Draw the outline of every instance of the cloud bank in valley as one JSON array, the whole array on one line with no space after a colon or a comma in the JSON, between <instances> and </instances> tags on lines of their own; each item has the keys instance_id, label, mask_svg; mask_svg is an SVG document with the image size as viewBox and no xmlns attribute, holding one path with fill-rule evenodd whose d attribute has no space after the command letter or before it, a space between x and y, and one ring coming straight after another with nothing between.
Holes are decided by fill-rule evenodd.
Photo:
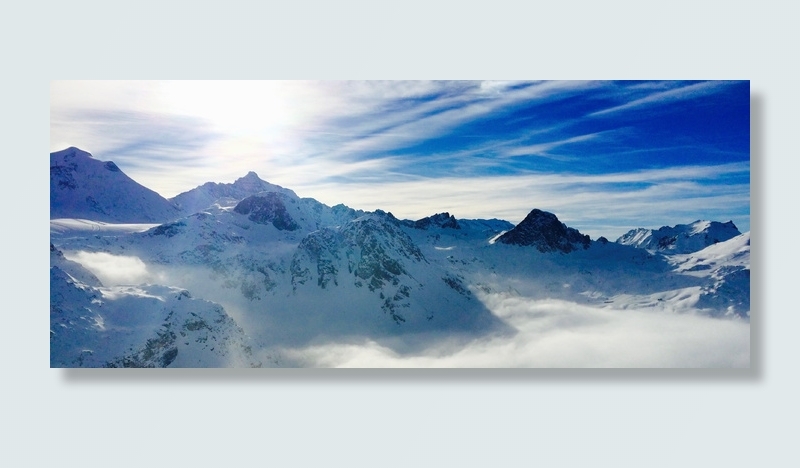
<instances>
[{"instance_id":1,"label":"cloud bank in valley","mask_svg":"<svg viewBox=\"0 0 800 468\"><path fill-rule=\"evenodd\" d=\"M304 345L277 345L269 341L258 341L252 352L265 364L295 367L316 367L559 368L747 368L750 364L750 325L748 320L736 318L712 318L693 308L700 289L690 288L676 294L683 300L660 302L649 296L624 295L616 298L613 305L532 296L515 291L486 293L476 289L473 296L510 328L497 333L483 336L439 330L417 335L380 336L338 335L329 328L330 320L303 321L301 313L293 326L302 328L307 335L320 337ZM107 286L157 283L185 287L195 294L203 290L203 297L220 303L249 336L263 335L262 324L251 321L256 317L261 322L270 316L269 307L254 317L244 311L253 305L241 296L238 289L225 289L211 281L207 272L201 269L189 270L173 267L166 270L148 266L138 257L86 251L65 252L65 257L78 262L93 273Z\"/></svg>"},{"instance_id":2,"label":"cloud bank in valley","mask_svg":"<svg viewBox=\"0 0 800 468\"><path fill-rule=\"evenodd\" d=\"M103 252L78 251L72 252L67 251L63 253L66 259L79 263L96 276L104 286L133 285L149 282L163 281L165 278L151 272L140 258L133 256L114 255Z\"/></svg>"},{"instance_id":3,"label":"cloud bank in valley","mask_svg":"<svg viewBox=\"0 0 800 468\"><path fill-rule=\"evenodd\" d=\"M431 367L507 368L520 367L549 368L695 368L745 368L750 366L750 325L747 321L714 319L691 312L665 309L609 309L563 301L494 294L483 297L488 308L518 330L516 334L477 339L468 343L449 341L445 338L431 341L432 345L423 353L404 355L370 340L359 343L335 343L280 351L286 358L300 365L318 367Z\"/></svg>"}]
</instances>

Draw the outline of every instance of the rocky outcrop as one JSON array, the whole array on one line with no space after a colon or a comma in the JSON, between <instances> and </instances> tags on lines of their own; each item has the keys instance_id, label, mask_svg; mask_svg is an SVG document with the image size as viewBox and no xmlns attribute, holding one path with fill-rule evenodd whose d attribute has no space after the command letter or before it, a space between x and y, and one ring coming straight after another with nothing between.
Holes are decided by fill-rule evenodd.
<instances>
[{"instance_id":1,"label":"rocky outcrop","mask_svg":"<svg viewBox=\"0 0 800 468\"><path fill-rule=\"evenodd\" d=\"M585 249L589 247L591 242L589 236L581 234L578 230L571 228L560 222L554 214L537 209L533 209L525 219L512 229L498 238L497 242L514 245L527 246L532 246L541 252L555 252L568 253L580 248Z\"/></svg>"},{"instance_id":2,"label":"rocky outcrop","mask_svg":"<svg viewBox=\"0 0 800 468\"><path fill-rule=\"evenodd\" d=\"M248 215L248 219L259 224L272 224L277 230L293 231L299 229L298 225L292 218L288 212L280 194L273 192L263 194L251 196L244 199L235 206L234 212L244 215Z\"/></svg>"},{"instance_id":3,"label":"rocky outcrop","mask_svg":"<svg viewBox=\"0 0 800 468\"><path fill-rule=\"evenodd\" d=\"M462 229L455 217L446 212L444 212L420 219L410 224L413 227L417 229L426 229L433 227L455 229Z\"/></svg>"}]
</instances>

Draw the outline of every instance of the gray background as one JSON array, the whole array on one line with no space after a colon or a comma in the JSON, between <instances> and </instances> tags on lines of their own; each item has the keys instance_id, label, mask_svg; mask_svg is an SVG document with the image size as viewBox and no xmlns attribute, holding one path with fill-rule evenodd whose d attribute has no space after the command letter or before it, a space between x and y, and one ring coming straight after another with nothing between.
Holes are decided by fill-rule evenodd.
<instances>
[{"instance_id":1,"label":"gray background","mask_svg":"<svg viewBox=\"0 0 800 468\"><path fill-rule=\"evenodd\" d=\"M4 228L2 234L8 256L2 276L4 307L0 339L3 379L0 466L278 465L373 466L797 466L797 358L794 266L797 262L796 222L797 28L798 7L788 2L662 2L650 7L633 1L560 2L558 6L506 1L482 2L293 2L284 6L262 2L126 2L120 5L80 1L58 4L17 2L4 6L0 42L5 71L2 82ZM380 79L751 79L752 368L748 370L187 370L129 371L49 369L48 331L46 162L50 79L280 78Z\"/></svg>"}]
</instances>

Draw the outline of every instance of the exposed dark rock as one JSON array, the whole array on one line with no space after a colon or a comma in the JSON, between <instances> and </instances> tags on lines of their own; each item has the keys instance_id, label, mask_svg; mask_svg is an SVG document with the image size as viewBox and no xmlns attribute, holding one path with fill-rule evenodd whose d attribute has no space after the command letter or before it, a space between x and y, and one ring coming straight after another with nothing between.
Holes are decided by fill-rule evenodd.
<instances>
[{"instance_id":1,"label":"exposed dark rock","mask_svg":"<svg viewBox=\"0 0 800 468\"><path fill-rule=\"evenodd\" d=\"M449 286L457 292L465 296L471 296L472 293L465 287L462 281L464 277L456 277L449 275L442 277L442 280Z\"/></svg>"},{"instance_id":2,"label":"exposed dark rock","mask_svg":"<svg viewBox=\"0 0 800 468\"><path fill-rule=\"evenodd\" d=\"M120 172L120 169L117 167L115 163L111 161L108 161L104 163L104 167L108 170L114 172Z\"/></svg>"},{"instance_id":3,"label":"exposed dark rock","mask_svg":"<svg viewBox=\"0 0 800 468\"><path fill-rule=\"evenodd\" d=\"M151 233L151 235L163 235L167 237L172 237L182 231L186 224L184 221L180 221L173 223L165 224L155 227Z\"/></svg>"},{"instance_id":4,"label":"exposed dark rock","mask_svg":"<svg viewBox=\"0 0 800 468\"><path fill-rule=\"evenodd\" d=\"M106 367L141 368L168 367L175 360L178 354L178 350L175 345L176 339L176 334L167 328L159 331L156 337L149 339L142 348L133 353L106 363Z\"/></svg>"},{"instance_id":5,"label":"exposed dark rock","mask_svg":"<svg viewBox=\"0 0 800 468\"><path fill-rule=\"evenodd\" d=\"M272 224L276 229L280 230L293 231L299 229L299 227L287 211L280 194L272 192L251 196L241 201L233 210L237 213L247 215L250 220L259 224Z\"/></svg>"},{"instance_id":6,"label":"exposed dark rock","mask_svg":"<svg viewBox=\"0 0 800 468\"><path fill-rule=\"evenodd\" d=\"M161 367L166 367L174 361L178 355L178 351L177 347L172 347L163 354L160 359L160 363Z\"/></svg>"},{"instance_id":7,"label":"exposed dark rock","mask_svg":"<svg viewBox=\"0 0 800 468\"><path fill-rule=\"evenodd\" d=\"M455 217L446 212L440 213L418 220L413 223L413 227L417 229L427 229L432 226L441 228L460 229L462 228L458 223Z\"/></svg>"},{"instance_id":8,"label":"exposed dark rock","mask_svg":"<svg viewBox=\"0 0 800 468\"><path fill-rule=\"evenodd\" d=\"M658 239L657 244L659 249L665 249L674 244L677 240L677 236L665 236L667 237L662 237Z\"/></svg>"},{"instance_id":9,"label":"exposed dark rock","mask_svg":"<svg viewBox=\"0 0 800 468\"><path fill-rule=\"evenodd\" d=\"M301 242L294 257L290 268L292 275L292 286L296 289L299 284L305 284L307 280L313 277L312 268L316 267L317 279L317 284L324 289L332 282L334 286L338 285L338 271L337 266L339 258L338 252L342 241L341 236L334 230L327 228L312 233L305 237Z\"/></svg>"},{"instance_id":10,"label":"exposed dark rock","mask_svg":"<svg viewBox=\"0 0 800 468\"><path fill-rule=\"evenodd\" d=\"M558 251L564 253L568 253L579 248L587 249L590 244L590 236L581 234L578 230L571 228L560 222L554 214L537 209L533 209L524 220L511 230L499 237L497 241L507 244L536 247L541 252L551 252Z\"/></svg>"}]
</instances>

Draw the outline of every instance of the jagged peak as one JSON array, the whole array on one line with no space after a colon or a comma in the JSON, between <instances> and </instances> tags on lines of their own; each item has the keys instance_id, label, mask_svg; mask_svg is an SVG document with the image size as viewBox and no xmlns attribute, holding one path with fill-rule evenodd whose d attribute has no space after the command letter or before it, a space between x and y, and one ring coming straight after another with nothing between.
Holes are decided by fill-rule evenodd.
<instances>
[{"instance_id":1,"label":"jagged peak","mask_svg":"<svg viewBox=\"0 0 800 468\"><path fill-rule=\"evenodd\" d=\"M250 170L246 175L235 180L233 184L236 185L248 184L259 183L265 182L258 176L256 172Z\"/></svg>"},{"instance_id":2,"label":"jagged peak","mask_svg":"<svg viewBox=\"0 0 800 468\"><path fill-rule=\"evenodd\" d=\"M591 242L589 236L581 234L578 230L568 227L558 219L555 214L538 209L533 209L522 222L498 238L497 241L506 244L533 246L542 252L559 251L563 253L568 253L580 247L585 249L589 247Z\"/></svg>"},{"instance_id":3,"label":"jagged peak","mask_svg":"<svg viewBox=\"0 0 800 468\"><path fill-rule=\"evenodd\" d=\"M353 223L366 223L370 222L383 223L388 222L396 224L398 220L391 212L386 212L380 209L377 209L373 212L367 212L350 221Z\"/></svg>"},{"instance_id":4,"label":"jagged peak","mask_svg":"<svg viewBox=\"0 0 800 468\"><path fill-rule=\"evenodd\" d=\"M295 192L281 186L273 184L260 178L255 171L249 171L246 175L236 180L231 186L235 187L240 190L244 190L252 192L273 191L279 191L296 196Z\"/></svg>"},{"instance_id":5,"label":"jagged peak","mask_svg":"<svg viewBox=\"0 0 800 468\"><path fill-rule=\"evenodd\" d=\"M461 227L454 216L449 214L448 212L442 212L418 220L413 223L413 227L420 229L426 229L432 225L443 228L461 229Z\"/></svg>"}]
</instances>

